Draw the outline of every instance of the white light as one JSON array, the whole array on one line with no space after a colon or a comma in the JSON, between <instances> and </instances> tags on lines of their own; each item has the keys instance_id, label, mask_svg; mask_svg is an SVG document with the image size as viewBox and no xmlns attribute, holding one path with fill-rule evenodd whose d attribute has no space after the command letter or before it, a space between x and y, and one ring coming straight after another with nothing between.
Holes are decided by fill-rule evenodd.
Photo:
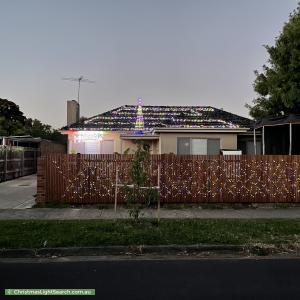
<instances>
[{"instance_id":1,"label":"white light","mask_svg":"<svg viewBox=\"0 0 300 300\"><path fill-rule=\"evenodd\" d=\"M103 132L101 131L79 131L74 134L74 142L79 142L96 141L102 141L103 136Z\"/></svg>"}]
</instances>

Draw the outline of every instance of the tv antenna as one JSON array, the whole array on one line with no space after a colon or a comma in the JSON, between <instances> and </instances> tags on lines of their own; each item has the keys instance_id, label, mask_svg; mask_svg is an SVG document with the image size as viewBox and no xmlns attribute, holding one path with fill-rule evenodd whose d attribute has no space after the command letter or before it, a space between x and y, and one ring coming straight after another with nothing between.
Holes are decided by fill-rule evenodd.
<instances>
[{"instance_id":1,"label":"tv antenna","mask_svg":"<svg viewBox=\"0 0 300 300\"><path fill-rule=\"evenodd\" d=\"M80 88L81 82L91 83L95 83L95 81L92 81L87 79L82 76L81 76L77 78L73 77L70 77L62 78L62 80L74 81L78 82L78 88L77 99L79 105L80 93Z\"/></svg>"}]
</instances>

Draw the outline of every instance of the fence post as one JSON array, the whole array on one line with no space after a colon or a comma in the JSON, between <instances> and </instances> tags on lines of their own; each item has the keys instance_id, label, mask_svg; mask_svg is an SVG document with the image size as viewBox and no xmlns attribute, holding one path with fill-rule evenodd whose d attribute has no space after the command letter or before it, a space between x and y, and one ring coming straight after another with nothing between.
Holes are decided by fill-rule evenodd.
<instances>
[{"instance_id":1,"label":"fence post","mask_svg":"<svg viewBox=\"0 0 300 300\"><path fill-rule=\"evenodd\" d=\"M24 155L25 149L22 149L21 158L21 173L20 171L21 174L19 175L24 176Z\"/></svg>"},{"instance_id":2,"label":"fence post","mask_svg":"<svg viewBox=\"0 0 300 300\"><path fill-rule=\"evenodd\" d=\"M7 179L7 147L5 147L4 163L4 181L8 180Z\"/></svg>"},{"instance_id":3,"label":"fence post","mask_svg":"<svg viewBox=\"0 0 300 300\"><path fill-rule=\"evenodd\" d=\"M163 199L163 202L166 202L166 198L163 194L163 190L162 187L164 187L164 191L165 189L166 181L164 177L165 162L166 158L166 154L160 154L159 158L160 168L160 176L159 181L160 179L159 190L159 194L160 204L162 203L161 199Z\"/></svg>"},{"instance_id":4,"label":"fence post","mask_svg":"<svg viewBox=\"0 0 300 300\"><path fill-rule=\"evenodd\" d=\"M76 156L76 173L78 174L80 170L80 161L81 157L80 153L77 153Z\"/></svg>"},{"instance_id":5,"label":"fence post","mask_svg":"<svg viewBox=\"0 0 300 300\"><path fill-rule=\"evenodd\" d=\"M117 208L117 202L118 186L118 168L116 165L116 173L115 188L115 193L114 206L114 210L116 214Z\"/></svg>"},{"instance_id":6,"label":"fence post","mask_svg":"<svg viewBox=\"0 0 300 300\"><path fill-rule=\"evenodd\" d=\"M37 160L36 149L34 149L33 154L33 173L36 173L37 171Z\"/></svg>"},{"instance_id":7,"label":"fence post","mask_svg":"<svg viewBox=\"0 0 300 300\"><path fill-rule=\"evenodd\" d=\"M158 174L157 183L158 197L157 212L157 217L159 223L160 220L160 190L161 192L160 185L160 163L162 162L158 161Z\"/></svg>"}]
</instances>

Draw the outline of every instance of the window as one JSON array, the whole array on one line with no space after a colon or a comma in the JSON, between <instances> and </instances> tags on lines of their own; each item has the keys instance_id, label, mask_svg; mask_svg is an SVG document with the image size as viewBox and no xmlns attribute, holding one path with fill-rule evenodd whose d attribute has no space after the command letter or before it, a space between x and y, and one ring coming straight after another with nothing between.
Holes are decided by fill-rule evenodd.
<instances>
[{"instance_id":1,"label":"window","mask_svg":"<svg viewBox=\"0 0 300 300\"><path fill-rule=\"evenodd\" d=\"M193 155L218 155L220 152L220 141L219 139L215 139L193 138L178 138L177 141L177 154L186 155L192 154Z\"/></svg>"},{"instance_id":2,"label":"window","mask_svg":"<svg viewBox=\"0 0 300 300\"><path fill-rule=\"evenodd\" d=\"M187 155L190 154L190 138L178 138L177 141L177 154Z\"/></svg>"},{"instance_id":3,"label":"window","mask_svg":"<svg viewBox=\"0 0 300 300\"><path fill-rule=\"evenodd\" d=\"M99 141L86 141L85 144L85 152L83 153L88 154L99 154L100 152L100 145Z\"/></svg>"},{"instance_id":4,"label":"window","mask_svg":"<svg viewBox=\"0 0 300 300\"><path fill-rule=\"evenodd\" d=\"M191 138L191 153L189 154L198 155L206 155L208 151L207 152L207 148L208 142L207 144L207 139L198 139L193 138L192 140Z\"/></svg>"},{"instance_id":5,"label":"window","mask_svg":"<svg viewBox=\"0 0 300 300\"><path fill-rule=\"evenodd\" d=\"M207 145L207 150L208 148L207 153L209 155L219 155L220 153L220 139L208 139L207 142L208 142Z\"/></svg>"},{"instance_id":6,"label":"window","mask_svg":"<svg viewBox=\"0 0 300 300\"><path fill-rule=\"evenodd\" d=\"M114 144L113 140L102 140L104 141L99 141L95 142L91 141L87 141L83 144L85 144L85 154L113 154L114 150Z\"/></svg>"}]
</instances>

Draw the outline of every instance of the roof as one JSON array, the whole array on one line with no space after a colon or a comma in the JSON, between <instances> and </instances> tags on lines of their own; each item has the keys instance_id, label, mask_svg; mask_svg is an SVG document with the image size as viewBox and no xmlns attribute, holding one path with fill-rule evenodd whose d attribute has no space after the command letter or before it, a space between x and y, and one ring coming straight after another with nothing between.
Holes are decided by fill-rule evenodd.
<instances>
[{"instance_id":1,"label":"roof","mask_svg":"<svg viewBox=\"0 0 300 300\"><path fill-rule=\"evenodd\" d=\"M156 128L191 128L195 129L208 128L248 128L253 126L253 121L247 118L243 117L209 106L142 106L142 112L145 131L150 131ZM137 117L137 105L125 105L92 117L86 120L82 123L77 123L70 126L62 128L63 130L72 129L82 130L89 129L108 131L126 131L135 130L135 128Z\"/></svg>"},{"instance_id":2,"label":"roof","mask_svg":"<svg viewBox=\"0 0 300 300\"><path fill-rule=\"evenodd\" d=\"M33 137L29 135L26 135L22 136L4 136L0 138L5 138L13 141L24 142L33 142L38 143L42 141L43 140L39 137Z\"/></svg>"},{"instance_id":3,"label":"roof","mask_svg":"<svg viewBox=\"0 0 300 300\"><path fill-rule=\"evenodd\" d=\"M265 118L255 123L255 128L260 128L264 126L274 126L279 125L290 124L300 123L300 114L290 114L288 115L284 115L282 116Z\"/></svg>"}]
</instances>

